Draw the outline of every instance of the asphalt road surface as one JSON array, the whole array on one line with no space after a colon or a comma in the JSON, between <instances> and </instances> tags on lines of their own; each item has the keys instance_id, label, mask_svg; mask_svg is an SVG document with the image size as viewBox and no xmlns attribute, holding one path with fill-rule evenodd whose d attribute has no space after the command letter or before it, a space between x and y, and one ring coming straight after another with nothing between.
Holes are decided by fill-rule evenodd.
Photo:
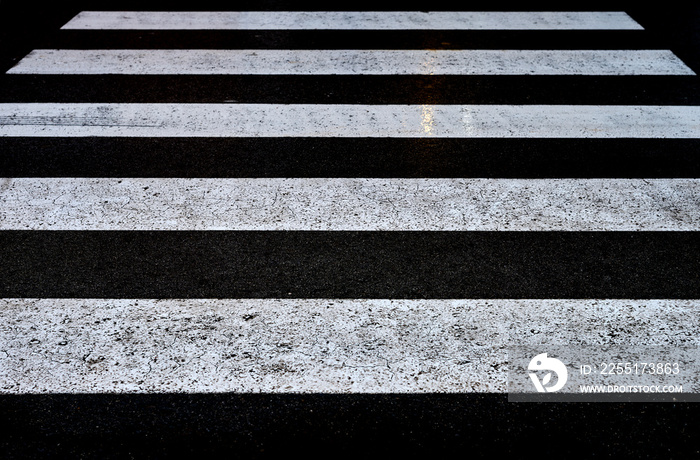
<instances>
[{"instance_id":1,"label":"asphalt road surface","mask_svg":"<svg viewBox=\"0 0 700 460\"><path fill-rule=\"evenodd\" d=\"M202 3L178 11L158 2L65 2L45 7L0 1L0 410L3 420L0 449L7 457L165 457L180 453L224 454L246 458L287 453L413 455L576 454L682 458L700 456L696 441L700 417L692 394L661 402L602 395L587 402L509 402L508 381L518 347L564 353L586 346L625 353L649 346L683 355L684 375L697 397L700 296L700 9L586 4L509 10L488 3L461 12L439 2L422 12L354 2L322 9L302 2L244 2L225 12Z\"/></svg>"}]
</instances>

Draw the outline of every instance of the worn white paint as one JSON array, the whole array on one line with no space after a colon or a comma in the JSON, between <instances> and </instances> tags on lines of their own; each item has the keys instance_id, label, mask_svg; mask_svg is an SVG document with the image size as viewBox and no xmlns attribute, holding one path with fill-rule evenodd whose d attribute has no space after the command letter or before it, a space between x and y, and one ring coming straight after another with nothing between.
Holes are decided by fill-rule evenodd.
<instances>
[{"instance_id":1,"label":"worn white paint","mask_svg":"<svg viewBox=\"0 0 700 460\"><path fill-rule=\"evenodd\" d=\"M122 137L396 137L479 138L700 138L700 106L512 105L363 105L341 104L293 104L111 103L1 103L0 108L0 136L39 136L80 137L85 136Z\"/></svg>"},{"instance_id":2,"label":"worn white paint","mask_svg":"<svg viewBox=\"0 0 700 460\"><path fill-rule=\"evenodd\" d=\"M211 12L83 11L66 24L62 29L141 29L154 30L173 29L190 30L243 29L264 30L285 29L289 30L310 29L379 30L419 29L424 30L523 30L527 29L546 30L598 30L611 29L638 30L643 28L624 12L430 12L408 11L386 12L364 12L342 11L336 12L314 11L277 11Z\"/></svg>"},{"instance_id":3,"label":"worn white paint","mask_svg":"<svg viewBox=\"0 0 700 460\"><path fill-rule=\"evenodd\" d=\"M206 392L345 393L505 392L510 348L540 343L539 352L556 347L623 346L633 352L645 347L664 347L678 350L697 349L700 324L700 301L696 300L514 299L405 300L363 299L0 299L0 393Z\"/></svg>"},{"instance_id":4,"label":"worn white paint","mask_svg":"<svg viewBox=\"0 0 700 460\"><path fill-rule=\"evenodd\" d=\"M238 178L234 179L188 178L7 178L0 192L0 230L330 230L391 231L396 230L445 231L700 231L700 179L370 179L348 178Z\"/></svg>"},{"instance_id":5,"label":"worn white paint","mask_svg":"<svg viewBox=\"0 0 700 460\"><path fill-rule=\"evenodd\" d=\"M40 49L33 51L7 72L11 74L90 74L165 75L180 74L203 75L214 74L281 75L407 75L411 74L430 75L696 75L669 50L285 50L269 49L259 50L183 49L105 50Z\"/></svg>"}]
</instances>

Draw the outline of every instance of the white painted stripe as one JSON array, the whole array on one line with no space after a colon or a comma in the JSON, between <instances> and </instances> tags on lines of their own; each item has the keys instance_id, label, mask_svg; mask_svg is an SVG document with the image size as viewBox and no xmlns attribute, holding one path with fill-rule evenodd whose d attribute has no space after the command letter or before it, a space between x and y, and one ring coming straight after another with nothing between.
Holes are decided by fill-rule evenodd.
<instances>
[{"instance_id":1,"label":"white painted stripe","mask_svg":"<svg viewBox=\"0 0 700 460\"><path fill-rule=\"evenodd\" d=\"M0 107L0 136L44 136L77 137L85 136L118 137L364 137L509 138L700 138L700 106L594 106L572 105L361 105L339 104L219 104L141 103L137 104L87 103L2 103Z\"/></svg>"},{"instance_id":2,"label":"white painted stripe","mask_svg":"<svg viewBox=\"0 0 700 460\"><path fill-rule=\"evenodd\" d=\"M7 72L13 74L191 74L318 75L352 75L356 74L379 75L404 75L411 74L436 75L696 75L669 50L268 50L202 50L188 49L178 50L59 50L43 49L33 51Z\"/></svg>"},{"instance_id":3,"label":"white painted stripe","mask_svg":"<svg viewBox=\"0 0 700 460\"><path fill-rule=\"evenodd\" d=\"M562 347L622 346L636 354L651 346L677 350L676 360L700 327L700 300L543 300L497 299L491 300L279 299L191 300L115 299L0 299L0 393L208 392L341 393L506 392L509 351L513 346ZM683 366L699 365L685 360Z\"/></svg>"},{"instance_id":4,"label":"white painted stripe","mask_svg":"<svg viewBox=\"0 0 700 460\"><path fill-rule=\"evenodd\" d=\"M455 179L247 178L239 179L183 178L4 178L0 194L0 230L324 230L336 231L355 230L378 231L406 230L429 231L700 231L700 179Z\"/></svg>"},{"instance_id":5,"label":"white painted stripe","mask_svg":"<svg viewBox=\"0 0 700 460\"><path fill-rule=\"evenodd\" d=\"M256 11L236 12L164 12L83 11L66 24L62 29L148 29L153 30L176 29L183 30L250 29L265 30L284 29L289 30L312 29L369 30L443 30L447 29L462 30L523 30L527 29L544 30L609 30L613 29L638 30L643 28L624 12L426 12L410 11L388 12L328 12L322 11L300 12L260 12Z\"/></svg>"}]
</instances>

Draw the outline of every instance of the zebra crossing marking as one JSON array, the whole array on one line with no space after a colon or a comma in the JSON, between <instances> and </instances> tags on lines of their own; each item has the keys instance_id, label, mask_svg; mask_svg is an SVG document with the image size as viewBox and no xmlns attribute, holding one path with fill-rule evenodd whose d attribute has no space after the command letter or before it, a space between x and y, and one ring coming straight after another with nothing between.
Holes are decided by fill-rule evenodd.
<instances>
[{"instance_id":1,"label":"zebra crossing marking","mask_svg":"<svg viewBox=\"0 0 700 460\"><path fill-rule=\"evenodd\" d=\"M124 50L100 49L94 50L40 49L31 52L7 73L12 74L111 74L136 75L404 75L696 75L669 50L275 50L214 50L192 49Z\"/></svg>"},{"instance_id":2,"label":"zebra crossing marking","mask_svg":"<svg viewBox=\"0 0 700 460\"><path fill-rule=\"evenodd\" d=\"M700 106L487 105L364 105L342 104L299 104L117 103L2 103L0 107L0 136L30 136L173 137L342 137L479 138L700 138Z\"/></svg>"},{"instance_id":3,"label":"zebra crossing marking","mask_svg":"<svg viewBox=\"0 0 700 460\"><path fill-rule=\"evenodd\" d=\"M58 299L0 298L0 335L4 356L1 362L0 388L3 393L166 393L259 392L286 393L354 393L507 392L508 347L527 338L534 343L545 339L549 346L563 346L573 343L600 344L599 331L611 324L624 324L613 338L607 337L606 346L682 346L700 325L699 302L691 300L567 299L429 299L419 300L351 299ZM534 323L538 326L535 335L530 330Z\"/></svg>"},{"instance_id":4,"label":"zebra crossing marking","mask_svg":"<svg viewBox=\"0 0 700 460\"><path fill-rule=\"evenodd\" d=\"M285 231L573 231L698 231L700 226L697 204L700 200L700 179L423 179L271 178L215 179L193 178L7 178L0 193L4 205L0 213L0 230L244 230Z\"/></svg>"},{"instance_id":5,"label":"zebra crossing marking","mask_svg":"<svg viewBox=\"0 0 700 460\"><path fill-rule=\"evenodd\" d=\"M260 288L249 280L226 291L220 276L237 272L212 261L242 254L242 270L278 259L283 252L273 244L297 230L365 230L394 235L393 230L498 232L479 247L479 234L460 242L460 255L485 258L519 250L511 232L579 231L562 264L613 296L625 287L619 269L635 261L629 272L653 284L650 293L668 292L666 277L683 272L696 261L665 250L678 241L696 242L684 233L698 230L699 179L370 179L50 178L7 178L0 180L0 225L7 255L17 255L5 292L122 293L144 289L133 266L106 267L90 281L82 276L107 260L131 260L154 292L208 287L235 294ZM667 328L693 335L697 329L697 300L497 299L493 300L287 299L104 299L0 298L0 332L6 358L1 363L0 388L7 393L202 392L505 392L506 348L516 333L532 338L531 324L555 343L601 342L600 333L616 318L628 326L615 340L625 344L672 344L682 341ZM691 106L521 105L435 105L0 103L0 137L197 137L584 138L700 139L700 109ZM8 74L112 73L194 74L197 58L206 72L276 74L442 74L478 72L487 75L548 73L555 75L695 75L668 50L402 50L35 50ZM62 28L76 30L642 30L626 13L419 12L82 12ZM562 280L536 284L541 274L528 271L538 249L558 247L557 241L524 248L504 270L517 278L509 293L533 284L561 295ZM303 241L301 252L324 249L307 260L326 264L338 254L336 241L317 232ZM223 241L215 230L252 231L226 236L228 246L212 249L194 285L179 279L189 264ZM604 240L601 247L612 255L600 282L580 248ZM448 254L431 232L428 247L408 256L416 260ZM353 252L345 257L357 265L336 279L357 280L364 261ZM155 255L190 239L195 243L173 258L155 259ZM590 232L643 231L642 251L628 235L586 235ZM637 268L652 254L665 258L663 269ZM559 268L556 252L537 259L546 269ZM379 253L380 241L366 243L357 254ZM45 255L75 251L72 257L46 263ZM129 238L129 255L118 257L121 238ZM679 282L681 295L691 291L688 275ZM317 294L320 285L313 278L304 289ZM64 283L57 290L51 277L60 272ZM195 230L197 234L170 234L161 230ZM295 270L299 262L294 254L285 268ZM268 236L274 247L256 251ZM396 239L392 250L404 249L405 241ZM239 254L229 240L243 240ZM430 289L434 279L412 286ZM384 254L374 265L391 263ZM660 238L654 231L677 232ZM484 278L502 276L497 268ZM68 230L67 234L31 230ZM383 61L370 68L369 58Z\"/></svg>"},{"instance_id":6,"label":"zebra crossing marking","mask_svg":"<svg viewBox=\"0 0 700 460\"><path fill-rule=\"evenodd\" d=\"M436 12L405 11L390 12L274 11L210 12L98 11L82 11L61 28L64 29L88 30L129 29L165 30L169 29L188 30L309 30L335 29L340 30L637 30L644 29L624 12Z\"/></svg>"}]
</instances>

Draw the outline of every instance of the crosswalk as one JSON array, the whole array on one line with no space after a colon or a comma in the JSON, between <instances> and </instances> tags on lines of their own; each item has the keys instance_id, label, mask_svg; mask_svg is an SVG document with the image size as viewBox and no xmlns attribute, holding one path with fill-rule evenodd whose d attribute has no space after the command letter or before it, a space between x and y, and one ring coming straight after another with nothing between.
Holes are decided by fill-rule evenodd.
<instances>
[{"instance_id":1,"label":"crosswalk","mask_svg":"<svg viewBox=\"0 0 700 460\"><path fill-rule=\"evenodd\" d=\"M107 247L116 232L149 232L162 252L193 239L208 241L211 232L265 232L236 249L219 246L226 270L201 262L207 283L231 283L226 274L251 247L282 235L267 232L303 232L307 246L326 232L455 232L463 244L486 231L491 245L502 243L502 232L570 232L581 241L588 232L644 232L641 236L623 233L625 238L655 238L664 246L675 242L652 231L685 232L692 250L699 217L700 183L696 178L631 179L627 178L566 179L494 178L209 178L49 177L4 178L1 226L6 256L19 268L7 272L4 292L21 294L30 275L24 265L41 270L27 259L46 253L44 291L67 294L68 299L52 301L70 323L81 310L66 309L72 292L91 298L91 276L105 276L93 265L78 289L61 283L76 271L85 272L87 261L79 259L65 266L61 279L52 279L59 251L55 237L69 236L120 265L108 271L133 271L135 262ZM60 143L65 138L121 137L366 138L511 138L517 140L551 138L700 139L700 111L693 105L417 105L313 104L17 102L0 105L0 135L14 139L49 137ZM235 50L55 50L34 50L7 73L12 74L137 74L262 73L351 75L425 73L425 68L461 75L519 74L695 75L668 50L585 51L497 50L415 51ZM584 28L601 21L600 15L543 13L546 21L538 14L457 14L450 23L440 14L423 20L410 13L236 13L135 13L84 12L63 27L83 29L136 28L258 28L287 20L302 28L435 27L435 21L451 28L523 28L532 20L547 27ZM71 349L87 347L68 331L51 340L12 340L4 385L5 391L140 391L137 382L121 374L153 367L149 362L116 364L118 357L89 364ZM267 391L304 390L307 373L343 375L324 387L313 386L314 391L349 391L346 381L357 381L356 367L344 365L348 360L320 353L301 372L289 353L310 340L290 330L287 345L268 357L258 352L257 360L294 368L270 375ZM473 351L446 353L429 386L404 379L406 386L361 383L367 391L462 391L464 381L489 382L484 388L504 392L505 374L473 377ZM195 377L213 391L236 391L242 386L235 378L222 379L218 372L199 370ZM367 352L360 322L344 319L357 336L350 355L360 368ZM69 384L62 384L40 369L59 358ZM422 353L383 343L400 357L391 362L421 361ZM604 14L603 25L635 29L628 15ZM325 254L327 284L334 285L341 257ZM310 268L278 266L268 257L271 284L287 270L303 273ZM73 387L81 377L102 374L115 375L99 385ZM42 348L43 361L31 365L31 374L18 361ZM142 283L157 283L162 268L156 260ZM158 330L162 344L177 340L180 336L167 327ZM464 326L463 320L439 322L443 334ZM379 241L364 246L368 260L383 249ZM111 319L114 336L133 327ZM91 301L90 311L106 311L105 301ZM221 313L241 316L241 309L227 304ZM196 266L204 257L189 249L188 260ZM419 233L411 237L433 243L433 234ZM362 300L380 310L386 299ZM424 250L422 256L429 260L447 255ZM426 309L442 304L426 298L419 303ZM217 356L236 355L233 342ZM419 272L411 275L419 290L422 276L434 276ZM186 392L188 386L163 380L165 392L171 384ZM574 329L566 333L572 344L581 341ZM22 309L5 309L3 315L22 315ZM546 235L538 250L545 252L551 243ZM111 344L94 342L89 348L110 348ZM4 330L7 338L18 333L11 325ZM262 330L254 341L270 343ZM328 337L328 348L338 348L337 339ZM188 299L175 304L196 310ZM161 231L206 233L176 233L163 239ZM298 300L279 300L281 309ZM483 334L482 321L469 321ZM224 370L230 361L223 360L214 367ZM235 233L230 237L245 241L249 237ZM17 324L18 318L8 317L4 324ZM595 241L606 241L605 234L595 234ZM405 263L398 253L385 255ZM452 283L466 283L446 273ZM504 365L502 356L489 364ZM468 251L454 249L467 260ZM16 245L28 246L18 255ZM168 369L183 366L175 360ZM300 291L290 287L287 297ZM440 377L452 373L454 381ZM588 302L580 299L578 311ZM373 361L386 352L375 352Z\"/></svg>"},{"instance_id":2,"label":"crosswalk","mask_svg":"<svg viewBox=\"0 0 700 460\"><path fill-rule=\"evenodd\" d=\"M580 44L553 43L552 49L530 49L527 33L584 33L641 33L644 29L624 12L325 12L321 11L175 12L83 11L63 26L74 46L34 49L4 76L27 92L5 93L0 106L0 148L4 151L0 184L0 344L0 391L5 394L154 393L506 393L509 346L520 341L556 344L679 344L697 340L699 326L700 172L696 156L700 133L700 107L686 96L666 96L673 86L681 87L696 74L670 50L610 45L610 49L580 49ZM341 37L329 48L297 49L291 38L271 47L183 47L146 48L124 46L119 34L143 30L155 35L195 31L204 39L213 31L302 31L306 33L446 30L453 34L498 31L517 34L509 49L472 49L467 42L445 43L443 49L385 49L382 43L360 46ZM80 39L112 32L104 48ZM518 91L534 84L539 91Z\"/></svg>"}]
</instances>

